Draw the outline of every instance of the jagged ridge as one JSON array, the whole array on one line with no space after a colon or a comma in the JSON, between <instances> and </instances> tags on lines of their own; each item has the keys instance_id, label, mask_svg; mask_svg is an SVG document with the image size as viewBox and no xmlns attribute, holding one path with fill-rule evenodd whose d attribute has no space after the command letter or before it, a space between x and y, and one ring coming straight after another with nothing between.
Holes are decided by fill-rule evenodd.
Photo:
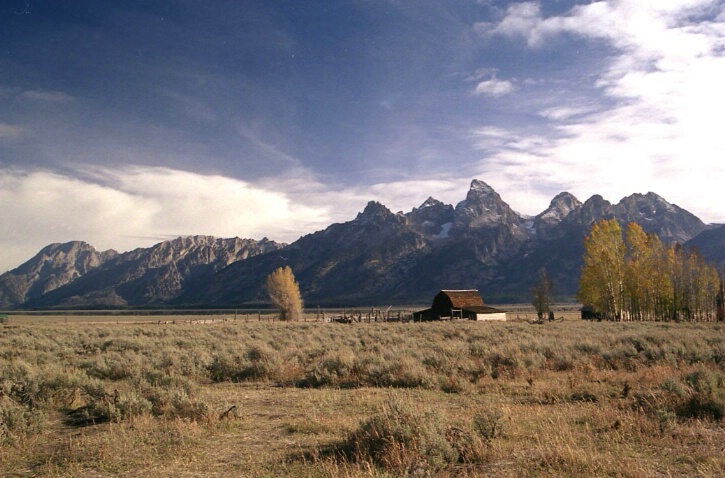
<instances>
[{"instance_id":1,"label":"jagged ridge","mask_svg":"<svg viewBox=\"0 0 725 478\"><path fill-rule=\"evenodd\" d=\"M209 236L190 236L162 242L150 248L141 248L122 254L111 251L100 253L87 244L79 242L48 246L32 259L19 267L0 276L0 301L6 308L25 304L29 307L118 307L163 304L179 295L184 288L196 283L234 262L259 254L278 249L285 246L268 240L257 241L246 239L220 239ZM26 291L24 295L14 291Z\"/></svg>"},{"instance_id":2,"label":"jagged ridge","mask_svg":"<svg viewBox=\"0 0 725 478\"><path fill-rule=\"evenodd\" d=\"M393 213L381 203L371 201L355 219L300 238L294 243L284 247L270 241L225 240L199 236L168 241L148 249L95 259L89 269L78 270L77 277L66 280L66 284L30 297L23 306L129 306L157 304L184 306L235 306L265 302L264 279L274 268L286 265L292 266L308 305L354 305L426 302L441 288L479 288L490 301L526 300L537 271L544 266L556 282L558 296L573 297L576 290L583 251L583 239L594 221L614 217L623 224L632 221L640 223L646 231L658 234L665 243L688 241L707 228L698 218L653 193L630 195L614 205L596 194L583 203L567 192L557 195L546 210L531 219L516 213L485 181L473 180L464 200L453 207L431 197L408 213ZM21 273L0 276L0 290L16 290Z\"/></svg>"}]
</instances>

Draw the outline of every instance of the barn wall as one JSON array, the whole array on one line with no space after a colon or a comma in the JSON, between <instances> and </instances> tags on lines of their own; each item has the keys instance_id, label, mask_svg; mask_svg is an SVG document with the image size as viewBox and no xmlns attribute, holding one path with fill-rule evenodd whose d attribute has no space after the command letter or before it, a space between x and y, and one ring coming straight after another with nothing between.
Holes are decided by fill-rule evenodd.
<instances>
[{"instance_id":1,"label":"barn wall","mask_svg":"<svg viewBox=\"0 0 725 478\"><path fill-rule=\"evenodd\" d=\"M478 314L476 314L476 321L505 321L507 320L505 311L500 313Z\"/></svg>"}]
</instances>

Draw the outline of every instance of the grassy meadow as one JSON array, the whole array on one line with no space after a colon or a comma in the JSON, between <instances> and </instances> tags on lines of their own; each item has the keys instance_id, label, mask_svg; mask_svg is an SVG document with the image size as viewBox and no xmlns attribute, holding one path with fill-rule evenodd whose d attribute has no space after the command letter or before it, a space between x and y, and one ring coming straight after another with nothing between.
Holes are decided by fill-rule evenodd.
<instances>
[{"instance_id":1,"label":"grassy meadow","mask_svg":"<svg viewBox=\"0 0 725 478\"><path fill-rule=\"evenodd\" d=\"M173 477L480 476L513 477L603 476L624 477L725 476L725 323L602 323L577 320L574 307L558 311L555 323L533 324L533 310L521 306L511 312L507 323L299 323L183 317L72 317L12 316L10 325L0 325L0 477L79 477L142 476Z\"/></svg>"}]
</instances>

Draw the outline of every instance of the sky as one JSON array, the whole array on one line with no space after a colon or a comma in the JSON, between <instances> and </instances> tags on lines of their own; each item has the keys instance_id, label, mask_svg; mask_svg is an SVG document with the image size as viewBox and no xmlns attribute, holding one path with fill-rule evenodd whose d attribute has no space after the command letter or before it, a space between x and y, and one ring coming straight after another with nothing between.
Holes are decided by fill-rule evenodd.
<instances>
[{"instance_id":1,"label":"sky","mask_svg":"<svg viewBox=\"0 0 725 478\"><path fill-rule=\"evenodd\" d=\"M709 222L725 222L722 194L725 175L725 4L724 0L645 0L512 2L493 0L215 0L209 3L196 0L1 0L0 15L0 272L16 267L50 243L83 240L100 250L126 251L176 237L197 234L292 242L301 236L353 218L372 199L395 211L409 211L431 197L454 205L464 199L473 178L487 182L519 213L533 216L543 211L555 195L566 190L584 201L596 193L615 203L625 196L652 191Z\"/></svg>"}]
</instances>

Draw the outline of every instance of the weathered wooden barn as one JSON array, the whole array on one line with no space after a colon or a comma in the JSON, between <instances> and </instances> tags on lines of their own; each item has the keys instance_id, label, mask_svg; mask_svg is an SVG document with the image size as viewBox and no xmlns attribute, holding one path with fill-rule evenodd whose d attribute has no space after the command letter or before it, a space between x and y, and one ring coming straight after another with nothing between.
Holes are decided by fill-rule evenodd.
<instances>
[{"instance_id":1,"label":"weathered wooden barn","mask_svg":"<svg viewBox=\"0 0 725 478\"><path fill-rule=\"evenodd\" d=\"M442 320L463 319L485 321L506 321L506 312L495 308L486 306L482 298L477 290L442 290L435 296L431 308L420 311L413 314L415 320Z\"/></svg>"}]
</instances>

